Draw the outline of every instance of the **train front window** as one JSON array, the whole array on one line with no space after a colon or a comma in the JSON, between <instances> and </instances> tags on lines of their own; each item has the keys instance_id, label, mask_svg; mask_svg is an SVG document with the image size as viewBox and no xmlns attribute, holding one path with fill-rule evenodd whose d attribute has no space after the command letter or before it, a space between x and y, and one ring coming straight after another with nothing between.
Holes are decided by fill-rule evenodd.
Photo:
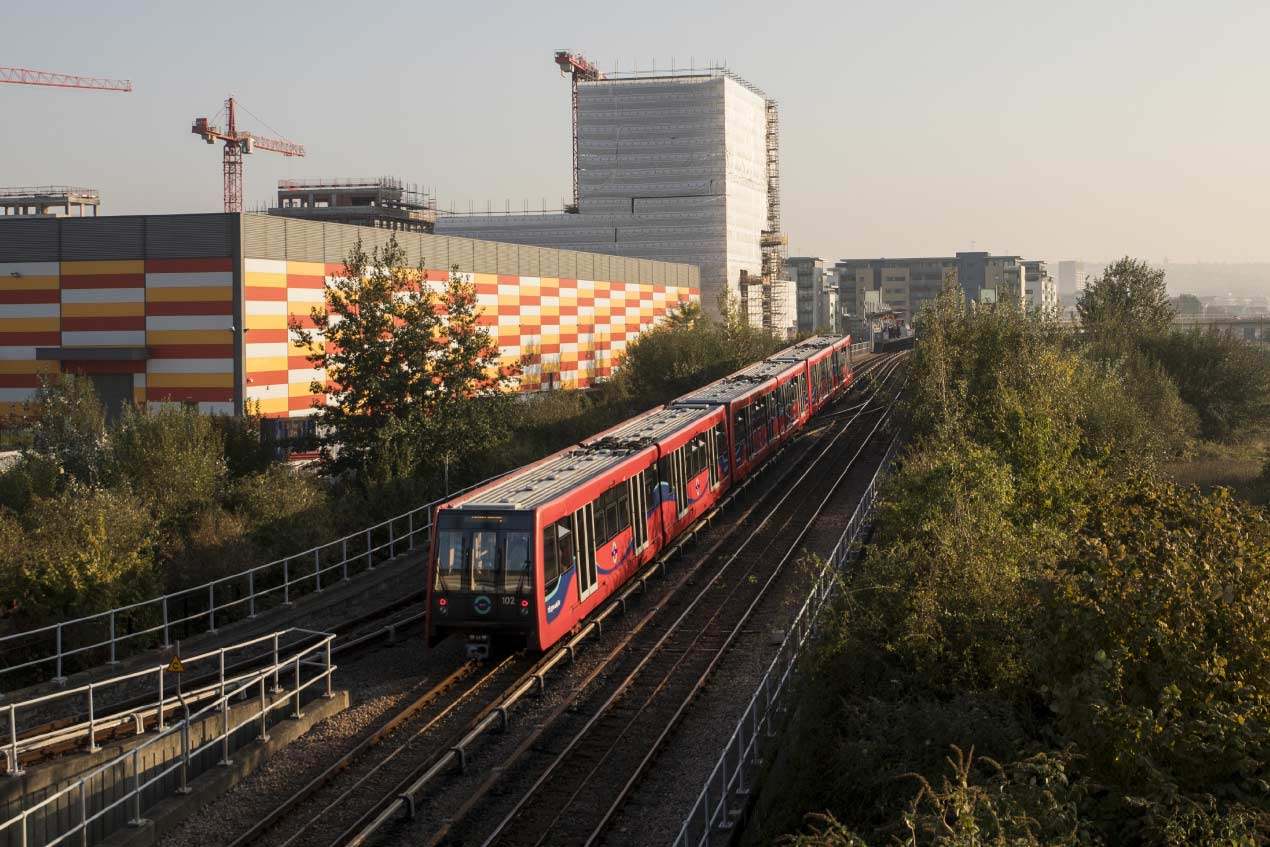
<instances>
[{"instance_id":1,"label":"train front window","mask_svg":"<svg viewBox=\"0 0 1270 847\"><path fill-rule=\"evenodd\" d=\"M472 549L471 589L478 591L491 591L497 588L498 561L497 552L498 533L493 531L474 531L472 535Z\"/></svg>"},{"instance_id":2,"label":"train front window","mask_svg":"<svg viewBox=\"0 0 1270 847\"><path fill-rule=\"evenodd\" d=\"M506 532L504 538L503 591L508 592L519 592L532 583L531 570L530 534L525 532Z\"/></svg>"},{"instance_id":3,"label":"train front window","mask_svg":"<svg viewBox=\"0 0 1270 847\"><path fill-rule=\"evenodd\" d=\"M443 531L438 535L437 590L456 590L464 587L465 560L463 554L464 532Z\"/></svg>"}]
</instances>

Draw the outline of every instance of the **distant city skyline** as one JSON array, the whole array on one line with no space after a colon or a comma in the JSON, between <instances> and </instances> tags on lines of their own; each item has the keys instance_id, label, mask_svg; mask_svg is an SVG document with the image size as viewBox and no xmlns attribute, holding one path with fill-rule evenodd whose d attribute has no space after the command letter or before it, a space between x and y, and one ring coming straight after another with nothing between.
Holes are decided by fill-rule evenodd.
<instances>
[{"instance_id":1,"label":"distant city skyline","mask_svg":"<svg viewBox=\"0 0 1270 847\"><path fill-rule=\"evenodd\" d=\"M1257 108L1270 66L1260 40L1270 26L1270 9L1257 2L1115 8L1089 1L1025 10L1006 2L930 5L917 14L906 8L795 2L774 17L768 4L740 2L704 11L652 0L635 9L378 3L374 16L344 2L314 2L297 9L266 4L233 15L213 6L130 2L105 5L72 0L55 8L11 4L0 12L8 65L133 79L130 94L0 86L0 103L13 128L0 143L0 185L67 183L100 188L104 213L214 211L220 208L220 154L188 132L193 117L214 115L231 92L250 110L247 127L305 143L308 157L249 156L245 189L249 209L271 202L278 178L390 175L431 187L444 208L556 207L569 190L569 87L550 60L554 48L577 48L604 69L726 62L781 103L783 216L792 255L858 256L943 254L977 247L1034 257L1137 256L1157 261L1270 262L1264 222L1270 215L1270 163L1261 149L1270 118ZM806 42L809 31L830 38L829 49L769 50L768 44Z\"/></svg>"}]
</instances>

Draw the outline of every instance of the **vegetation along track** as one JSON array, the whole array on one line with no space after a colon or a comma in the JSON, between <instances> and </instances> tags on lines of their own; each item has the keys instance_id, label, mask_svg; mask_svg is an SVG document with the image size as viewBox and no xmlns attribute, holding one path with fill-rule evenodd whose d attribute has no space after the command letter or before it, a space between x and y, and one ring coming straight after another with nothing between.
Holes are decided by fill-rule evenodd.
<instances>
[{"instance_id":1,"label":"vegetation along track","mask_svg":"<svg viewBox=\"0 0 1270 847\"><path fill-rule=\"evenodd\" d=\"M872 396L844 420L822 427L824 443L791 460L787 472L760 502L746 510L738 524L754 522L748 532L733 532L710 548L653 609L647 611L569 694L544 716L493 773L445 815L444 823L430 832L392 833L403 841L528 844L592 843L624 800L745 623L796 556L803 539L882 423L894 397L878 402L900 360L888 357L876 366ZM341 836L336 845L366 844L404 809L412 813L424 785L437 774L435 767L413 783L396 786L375 818ZM680 588L689 583L701 586L690 600ZM514 785L528 773L537 776L525 789ZM681 606L678 616L658 614Z\"/></svg>"}]
</instances>

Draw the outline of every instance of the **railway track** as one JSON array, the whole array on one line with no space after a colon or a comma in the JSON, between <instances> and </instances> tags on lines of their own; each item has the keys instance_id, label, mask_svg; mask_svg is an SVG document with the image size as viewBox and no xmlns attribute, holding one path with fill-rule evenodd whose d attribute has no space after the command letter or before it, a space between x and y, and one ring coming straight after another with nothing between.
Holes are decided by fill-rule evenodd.
<instances>
[{"instance_id":1,"label":"railway track","mask_svg":"<svg viewBox=\"0 0 1270 847\"><path fill-rule=\"evenodd\" d=\"M382 726L284 800L230 845L359 844L359 833L393 817L399 806L411 804L409 788L443 774L456 760L460 768L466 764L467 748L484 732L507 725L509 710L532 692L542 690L545 675L571 654L577 642L588 634L584 632L533 663L521 653L503 660L487 673L477 675L474 664L463 667L398 712ZM728 523L740 525L752 517L765 498L759 498ZM596 616L601 620L625 605L626 593ZM692 575L690 570L666 596L672 595ZM644 616L644 625L662 609L660 604ZM885 365L875 360L861 374ZM500 689L500 682L508 677L515 680Z\"/></svg>"},{"instance_id":2,"label":"railway track","mask_svg":"<svg viewBox=\"0 0 1270 847\"><path fill-rule=\"evenodd\" d=\"M799 549L799 545L883 421L889 405L876 402L899 361L879 360L873 371L885 377L873 389L873 396L823 439L825 444L794 459L796 478L780 497L763 496L733 523L757 522L737 545L733 532L721 539L629 631L573 689L575 693L535 721L535 726L495 771L445 815L444 823L429 833L412 831L403 841L436 844L447 841L519 844L591 843L624 801L720 660ZM415 780L396 785L377 810L329 844L360 845L375 839L403 809L412 815L423 788L442 773L446 757L440 757ZM506 810L508 797L518 797L488 833L488 823L473 813L491 811L485 804L495 795L507 795L496 803ZM690 601L678 590L698 576L709 561L716 565ZM519 792L505 774L539 774L528 788ZM852 424L882 411L863 437ZM842 470L829 475L816 472L823 462ZM758 514L758 504L775 500L771 507ZM677 616L662 614L682 606ZM459 744L471 744L470 733ZM596 804L595 797L612 799Z\"/></svg>"},{"instance_id":3,"label":"railway track","mask_svg":"<svg viewBox=\"0 0 1270 847\"><path fill-rule=\"evenodd\" d=\"M382 802L383 794L434 753L430 733L447 720L461 721L480 711L484 703L476 702L479 692L505 678L519 679L533 663L523 654L514 654L486 667L467 661L418 698L414 699L334 762L322 770L262 819L229 843L229 847L264 845L279 847L325 843Z\"/></svg>"}]
</instances>

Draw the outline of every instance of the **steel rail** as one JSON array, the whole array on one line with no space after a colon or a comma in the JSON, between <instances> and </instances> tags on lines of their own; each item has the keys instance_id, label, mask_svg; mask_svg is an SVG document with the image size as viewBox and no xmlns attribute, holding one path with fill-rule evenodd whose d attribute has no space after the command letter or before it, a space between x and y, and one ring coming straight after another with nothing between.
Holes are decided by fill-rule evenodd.
<instances>
[{"instance_id":1,"label":"steel rail","mask_svg":"<svg viewBox=\"0 0 1270 847\"><path fill-rule=\"evenodd\" d=\"M742 546L738 548L629 673L542 772L482 843L488 847L510 833L513 844L530 835L532 844L542 844L598 771L604 767L613 753L625 742L632 727L669 689L670 680L699 646L760 562L753 561L748 572L735 579L730 589L670 665L652 681L652 690L631 715L623 716L621 730L606 742L582 782L564 802L553 806L554 814L544 827L507 832L526 808L588 738L599 722L614 713L613 707L630 691L638 677L648 668L702 602L713 593L716 584L769 521L818 465L812 464L778 502ZM804 520L790 546L775 565L719 645L711 648L711 657L655 739L584 842L592 845L630 792L746 624L790 561L794 559L801 543L887 418L883 416L864 437ZM821 452L822 458L863 412L863 408ZM765 551L779 540L779 536L770 539Z\"/></svg>"},{"instance_id":2,"label":"steel rail","mask_svg":"<svg viewBox=\"0 0 1270 847\"><path fill-rule=\"evenodd\" d=\"M386 797L383 809L373 817L369 816L360 828L351 828L333 843L349 847L364 844L403 808L413 817L416 795L432 780L454 763L455 754L451 751L443 755L414 781L400 786L393 796ZM723 545L734 540L729 532L698 557L695 565L685 570L679 579L619 642L575 688L583 690L622 654L630 644L665 608L713 557ZM557 658L567 649L571 655L575 645L620 605L624 608L627 597L636 590L640 590L650 573L645 573L632 580L628 588L597 616L596 620L554 654ZM808 457L810 453L791 466L768 490L732 522L736 528L742 526L757 509L770 501L778 485L782 485ZM463 750L476 740L483 727L478 724L462 741L457 749ZM648 569L656 569L688 539L682 539ZM880 357L868 363L872 370L889 362L889 357ZM743 490L756 475L732 492L722 508ZM470 809L471 803L466 803L450 819L457 819ZM448 832L448 825L428 843L435 844ZM503 713L514 704L513 700L500 705ZM565 703L547 722L553 720L566 707ZM757 532L757 527L743 543L747 543ZM812 459L804 476L819 458ZM460 769L465 761L465 755L459 757Z\"/></svg>"},{"instance_id":3,"label":"steel rail","mask_svg":"<svg viewBox=\"0 0 1270 847\"><path fill-rule=\"evenodd\" d=\"M407 721L434 703L444 694L476 671L480 665L466 661L426 692L398 711L388 720L288 797L249 829L228 843L227 847L240 847L255 842L267 833L276 829L283 819L320 790L338 778L356 762L390 736ZM285 845L291 844L303 835L328 812L344 801L367 779L404 750L406 746L452 713L474 691L510 664L515 657L511 656L491 667L406 740L396 746L371 769L318 813L305 821L281 843Z\"/></svg>"}]
</instances>

